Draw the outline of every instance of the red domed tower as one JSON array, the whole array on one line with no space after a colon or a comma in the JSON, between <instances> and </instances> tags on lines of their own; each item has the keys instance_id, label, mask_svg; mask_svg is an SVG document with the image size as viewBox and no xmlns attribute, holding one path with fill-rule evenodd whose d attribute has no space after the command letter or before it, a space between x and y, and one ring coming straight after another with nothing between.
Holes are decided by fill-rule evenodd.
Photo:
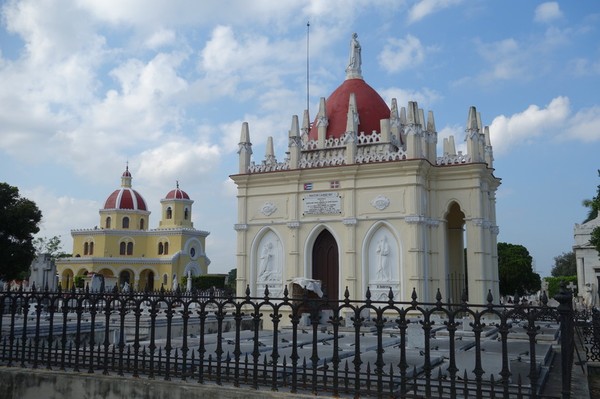
<instances>
[{"instance_id":1,"label":"red domed tower","mask_svg":"<svg viewBox=\"0 0 600 399\"><path fill-rule=\"evenodd\" d=\"M141 194L132 188L132 176L127 166L121 177L121 187L112 192L106 200L103 209L100 210L100 226L105 229L119 229L142 230L148 230L150 212L149 212L145 201Z\"/></svg>"},{"instance_id":2,"label":"red domed tower","mask_svg":"<svg viewBox=\"0 0 600 399\"><path fill-rule=\"evenodd\" d=\"M168 192L166 196L161 201L162 208L161 219L159 223L159 229L164 228L173 228L178 227L189 228L193 228L192 217L192 205L194 201L190 199L189 195L179 187L179 182L176 182L176 188Z\"/></svg>"}]
</instances>

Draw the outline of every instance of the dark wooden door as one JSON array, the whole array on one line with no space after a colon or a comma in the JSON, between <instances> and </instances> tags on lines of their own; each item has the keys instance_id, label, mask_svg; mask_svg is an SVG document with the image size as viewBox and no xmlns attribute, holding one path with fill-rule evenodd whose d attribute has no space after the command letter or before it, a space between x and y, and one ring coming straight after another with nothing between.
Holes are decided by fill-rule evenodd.
<instances>
[{"instance_id":1,"label":"dark wooden door","mask_svg":"<svg viewBox=\"0 0 600 399\"><path fill-rule=\"evenodd\" d=\"M339 299L338 287L339 267L339 259L337 243L331 233L324 229L317 238L313 247L312 256L312 278L316 280L320 280L330 299Z\"/></svg>"}]
</instances>

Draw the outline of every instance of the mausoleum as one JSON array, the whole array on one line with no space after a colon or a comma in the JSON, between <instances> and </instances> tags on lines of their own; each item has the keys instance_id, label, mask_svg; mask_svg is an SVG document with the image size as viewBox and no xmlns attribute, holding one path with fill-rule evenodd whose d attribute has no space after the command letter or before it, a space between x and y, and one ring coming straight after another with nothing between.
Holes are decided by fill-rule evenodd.
<instances>
[{"instance_id":1,"label":"mausoleum","mask_svg":"<svg viewBox=\"0 0 600 399\"><path fill-rule=\"evenodd\" d=\"M442 150L438 154L438 136L432 110L425 113L415 101L401 107L394 98L389 106L362 77L360 45L354 33L344 82L326 99L321 98L317 116L311 124L307 110L300 121L297 115L292 117L287 152L279 159L275 156L272 136L267 140L265 158L257 162L252 159L253 149L249 125L243 122L239 147L239 172L231 176L238 188L237 253L237 292L242 295L248 285L254 295L261 295L267 285L271 296L282 295L285 287L295 283L331 298L342 298L347 287L351 298L364 298L368 287L373 299L387 299L391 288L396 300L409 300L414 287L420 300L434 300L438 289L445 300L460 301L463 291L467 292L470 303L485 303L489 291L498 300L496 192L501 180L494 176L493 157L489 128L482 125L480 115L473 106L468 111L465 135L467 153L456 152L454 136L443 140Z\"/></svg>"},{"instance_id":2,"label":"mausoleum","mask_svg":"<svg viewBox=\"0 0 600 399\"><path fill-rule=\"evenodd\" d=\"M577 274L578 292L585 305L589 307L598 306L598 288L600 285L600 260L598 251L590 242L592 232L596 227L600 226L600 215L594 219L581 224L575 224L574 229L574 241L573 250L575 255L577 268Z\"/></svg>"}]
</instances>

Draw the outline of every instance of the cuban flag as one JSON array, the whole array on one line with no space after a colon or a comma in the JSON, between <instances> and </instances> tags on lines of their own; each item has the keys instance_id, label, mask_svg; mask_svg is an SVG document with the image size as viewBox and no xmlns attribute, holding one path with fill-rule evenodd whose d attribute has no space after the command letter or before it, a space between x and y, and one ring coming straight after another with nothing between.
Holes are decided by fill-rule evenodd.
<instances>
[{"instance_id":1,"label":"cuban flag","mask_svg":"<svg viewBox=\"0 0 600 399\"><path fill-rule=\"evenodd\" d=\"M304 185L304 189L305 191L309 191L312 190L313 186L313 184L311 183L305 183Z\"/></svg>"}]
</instances>

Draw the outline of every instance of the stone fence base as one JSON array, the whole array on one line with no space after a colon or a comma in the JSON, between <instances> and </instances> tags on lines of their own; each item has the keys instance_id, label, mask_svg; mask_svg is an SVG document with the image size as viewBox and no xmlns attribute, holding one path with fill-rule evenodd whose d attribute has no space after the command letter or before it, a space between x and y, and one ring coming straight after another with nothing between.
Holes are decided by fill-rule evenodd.
<instances>
[{"instance_id":1,"label":"stone fence base","mask_svg":"<svg viewBox=\"0 0 600 399\"><path fill-rule=\"evenodd\" d=\"M248 398L252 399L271 398L315 398L311 395L292 394L284 392L275 392L268 390L256 390L248 388L237 388L212 384L199 384L194 382L186 383L128 377L106 376L98 374L67 372L0 367L0 399L38 399L42 398L67 399L96 398L101 399L130 399L134 398L155 399L196 399L200 397L204 399L227 399Z\"/></svg>"}]
</instances>

